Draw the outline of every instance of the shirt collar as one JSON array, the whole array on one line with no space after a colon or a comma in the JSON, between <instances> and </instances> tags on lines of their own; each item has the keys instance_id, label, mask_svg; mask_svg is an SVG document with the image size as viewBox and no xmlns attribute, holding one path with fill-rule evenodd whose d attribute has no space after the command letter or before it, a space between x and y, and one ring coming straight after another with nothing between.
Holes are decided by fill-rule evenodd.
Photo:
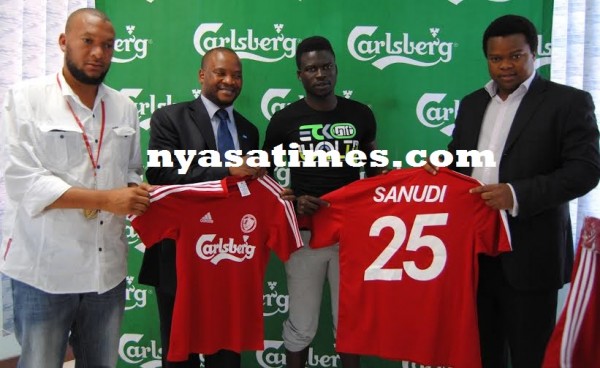
<instances>
[{"instance_id":1,"label":"shirt collar","mask_svg":"<svg viewBox=\"0 0 600 368\"><path fill-rule=\"evenodd\" d=\"M62 70L57 73L60 83L60 89L63 96L71 96L72 99L81 103L81 101L72 89L70 85L69 85L64 77ZM102 82L98 87L98 89L95 102L101 100L107 92L106 87Z\"/></svg>"},{"instance_id":2,"label":"shirt collar","mask_svg":"<svg viewBox=\"0 0 600 368\"><path fill-rule=\"evenodd\" d=\"M214 116L218 110L223 109L228 113L231 122L232 120L233 109L233 105L230 105L224 108L218 106L213 102L207 98L203 95L200 95L202 101L211 119L215 117Z\"/></svg>"},{"instance_id":3,"label":"shirt collar","mask_svg":"<svg viewBox=\"0 0 600 368\"><path fill-rule=\"evenodd\" d=\"M530 77L525 80L513 93L518 92L516 91L522 90L524 95L527 92L537 72L533 72L530 76ZM484 87L485 89L492 98L496 96L497 94L497 90L498 90L496 82L494 80L490 80Z\"/></svg>"}]
</instances>

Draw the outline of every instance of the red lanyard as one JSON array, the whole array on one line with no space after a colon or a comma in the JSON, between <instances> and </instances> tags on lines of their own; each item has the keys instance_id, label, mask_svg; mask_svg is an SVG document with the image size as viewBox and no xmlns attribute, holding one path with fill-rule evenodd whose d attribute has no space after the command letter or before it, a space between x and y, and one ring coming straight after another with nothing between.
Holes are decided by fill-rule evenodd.
<instances>
[{"instance_id":1,"label":"red lanyard","mask_svg":"<svg viewBox=\"0 0 600 368\"><path fill-rule=\"evenodd\" d=\"M105 127L105 107L104 102L105 101L101 100L101 110L102 114L101 123L101 130L98 145L96 157L94 160L93 152L83 125L71 106L65 98L65 101L76 122L82 131L82 136L88 152L88 154L92 165L94 177L96 179L99 162L100 153L103 140L104 133ZM58 74L57 75L57 81L60 89L62 92L62 86Z\"/></svg>"}]
</instances>

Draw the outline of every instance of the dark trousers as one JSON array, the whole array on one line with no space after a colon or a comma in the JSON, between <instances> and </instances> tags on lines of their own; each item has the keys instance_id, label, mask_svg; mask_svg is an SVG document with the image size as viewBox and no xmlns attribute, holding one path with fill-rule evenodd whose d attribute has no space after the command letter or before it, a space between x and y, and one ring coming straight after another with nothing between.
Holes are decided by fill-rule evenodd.
<instances>
[{"instance_id":1,"label":"dark trousers","mask_svg":"<svg viewBox=\"0 0 600 368\"><path fill-rule=\"evenodd\" d=\"M175 298L173 294L161 291L155 287L159 314L161 342L162 346L162 364L163 368L200 368L200 362L198 354L190 354L187 361L177 362L167 362L167 358L170 339L171 323L173 313ZM221 350L214 354L204 355L204 364L205 368L240 368L241 364L241 357L239 353L227 350Z\"/></svg>"},{"instance_id":2,"label":"dark trousers","mask_svg":"<svg viewBox=\"0 0 600 368\"><path fill-rule=\"evenodd\" d=\"M499 258L480 256L480 274L478 290L478 317L482 363L483 368L507 368L509 360L512 368L536 368L541 367L546 347L555 325L557 309L557 290L543 290L525 291L517 290L511 286L505 278L501 263Z\"/></svg>"}]
</instances>

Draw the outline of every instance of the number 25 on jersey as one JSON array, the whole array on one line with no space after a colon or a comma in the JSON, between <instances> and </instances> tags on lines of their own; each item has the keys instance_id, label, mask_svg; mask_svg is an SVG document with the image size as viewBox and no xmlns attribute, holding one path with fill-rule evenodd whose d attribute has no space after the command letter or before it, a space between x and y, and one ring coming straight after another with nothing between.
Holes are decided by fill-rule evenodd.
<instances>
[{"instance_id":1,"label":"number 25 on jersey","mask_svg":"<svg viewBox=\"0 0 600 368\"><path fill-rule=\"evenodd\" d=\"M364 281L371 281L375 280L394 281L402 280L404 271L408 277L418 281L429 281L440 275L446 265L447 255L446 247L441 239L433 235L422 235L424 228L428 226L446 226L449 213L438 213L436 214L420 214L416 216L406 244L406 250L414 252L423 247L428 248L432 251L433 259L429 266L423 269L417 267L414 261L408 260L403 262L403 268L383 268L386 264L404 244L407 237L407 226L401 218L394 216L383 216L374 221L369 232L370 237L378 237L384 228L392 228L393 236L390 242L377 258L364 272Z\"/></svg>"}]
</instances>

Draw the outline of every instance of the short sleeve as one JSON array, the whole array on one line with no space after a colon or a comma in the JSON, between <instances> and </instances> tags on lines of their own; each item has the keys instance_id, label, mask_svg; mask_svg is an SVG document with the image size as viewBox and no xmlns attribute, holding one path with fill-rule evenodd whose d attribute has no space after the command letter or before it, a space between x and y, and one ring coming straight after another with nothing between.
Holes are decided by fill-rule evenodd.
<instances>
[{"instance_id":1,"label":"short sleeve","mask_svg":"<svg viewBox=\"0 0 600 368\"><path fill-rule=\"evenodd\" d=\"M494 256L504 252L507 252L512 250L507 217L505 211L501 210L494 210L482 204L480 207L479 213L476 218L478 219L476 228L478 233L477 253L482 253L488 255Z\"/></svg>"},{"instance_id":2,"label":"short sleeve","mask_svg":"<svg viewBox=\"0 0 600 368\"><path fill-rule=\"evenodd\" d=\"M273 250L280 259L284 262L288 260L292 252L302 247L302 241L299 233L299 229L293 205L291 201L281 199L279 194L283 188L270 177L266 176L258 180L266 190L265 197L265 202L263 205L269 204L272 209L267 212L270 220L268 235L267 246Z\"/></svg>"},{"instance_id":3,"label":"short sleeve","mask_svg":"<svg viewBox=\"0 0 600 368\"><path fill-rule=\"evenodd\" d=\"M343 225L346 202L343 198L348 198L346 193L347 189L346 186L320 197L324 200L329 203L329 207L323 207L316 212L312 217L310 222L311 234L310 247L315 248L330 246L339 242Z\"/></svg>"},{"instance_id":4,"label":"short sleeve","mask_svg":"<svg viewBox=\"0 0 600 368\"><path fill-rule=\"evenodd\" d=\"M181 210L185 204L179 199L172 197L165 197L153 201L154 198L151 198L151 203L147 210L144 214L137 216L129 216L128 218L131 222L132 227L133 227L146 247L150 247L165 238L176 239L179 233L179 229L178 225L181 221L176 220L183 211ZM168 222L164 219L170 219Z\"/></svg>"}]
</instances>

